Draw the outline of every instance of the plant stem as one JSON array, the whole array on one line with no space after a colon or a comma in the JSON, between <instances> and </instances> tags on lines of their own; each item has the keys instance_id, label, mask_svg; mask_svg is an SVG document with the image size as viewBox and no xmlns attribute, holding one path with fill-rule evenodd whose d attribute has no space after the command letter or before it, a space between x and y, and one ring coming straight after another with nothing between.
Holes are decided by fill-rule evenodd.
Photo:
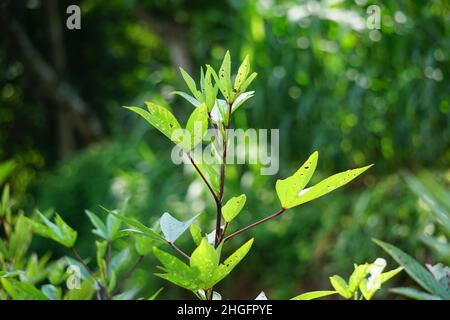
<instances>
[{"instance_id":1,"label":"plant stem","mask_svg":"<svg viewBox=\"0 0 450 320\"><path fill-rule=\"evenodd\" d=\"M206 178L196 164L189 153L187 153L187 155L194 167L200 176L207 186L213 197L217 205L218 201L219 203L219 199L217 196L215 192Z\"/></svg>"},{"instance_id":2,"label":"plant stem","mask_svg":"<svg viewBox=\"0 0 450 320\"><path fill-rule=\"evenodd\" d=\"M280 210L269 216L256 222L245 227L235 232L228 236L223 240L224 242L238 235L243 232L252 228L267 221L272 219L280 215L286 210L285 208L281 208Z\"/></svg>"},{"instance_id":3,"label":"plant stem","mask_svg":"<svg viewBox=\"0 0 450 320\"><path fill-rule=\"evenodd\" d=\"M106 264L106 270L108 276L110 273L110 264L112 252L112 245L110 241L108 241L107 257Z\"/></svg>"},{"instance_id":4,"label":"plant stem","mask_svg":"<svg viewBox=\"0 0 450 320\"><path fill-rule=\"evenodd\" d=\"M173 243L172 242L166 241L172 248L185 258L189 261L190 261L190 256L184 252Z\"/></svg>"},{"instance_id":5,"label":"plant stem","mask_svg":"<svg viewBox=\"0 0 450 320\"><path fill-rule=\"evenodd\" d=\"M222 203L224 194L225 178L225 171L227 154L228 136L228 132L231 123L231 119L232 105L228 102L228 116L226 125L225 134L223 141L223 149L221 166L220 173L219 201L217 204L216 228L215 241L215 247L217 248L223 238L223 234L225 230L223 232L221 228L222 208Z\"/></svg>"},{"instance_id":6,"label":"plant stem","mask_svg":"<svg viewBox=\"0 0 450 320\"><path fill-rule=\"evenodd\" d=\"M93 278L101 290L106 291L105 289L97 279L95 276L94 272L92 270L84 261L79 254L75 248L76 247L72 247L70 248L74 256L83 266L89 273ZM98 300L102 300L101 296L100 295L99 290L97 290L97 298Z\"/></svg>"},{"instance_id":7,"label":"plant stem","mask_svg":"<svg viewBox=\"0 0 450 320\"><path fill-rule=\"evenodd\" d=\"M221 237L219 242L218 245L220 245L220 244L223 240L226 232L228 228L230 223L228 222L226 222L223 229L221 233Z\"/></svg>"},{"instance_id":8,"label":"plant stem","mask_svg":"<svg viewBox=\"0 0 450 320\"><path fill-rule=\"evenodd\" d=\"M116 288L111 294L111 296L114 296L123 286L123 285L125 282L134 272L143 259L144 256L140 255L139 256L135 262L125 275L123 277L120 281Z\"/></svg>"}]
</instances>

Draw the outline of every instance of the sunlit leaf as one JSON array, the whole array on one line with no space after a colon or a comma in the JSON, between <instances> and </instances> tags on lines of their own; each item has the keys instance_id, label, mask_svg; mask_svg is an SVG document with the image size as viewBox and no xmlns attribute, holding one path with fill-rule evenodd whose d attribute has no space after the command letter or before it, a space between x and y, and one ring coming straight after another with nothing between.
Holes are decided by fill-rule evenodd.
<instances>
[{"instance_id":1,"label":"sunlit leaf","mask_svg":"<svg viewBox=\"0 0 450 320\"><path fill-rule=\"evenodd\" d=\"M185 81L189 89L193 95L197 100L201 101L201 94L197 89L195 82L192 78L182 67L179 68L183 78Z\"/></svg>"},{"instance_id":2,"label":"sunlit leaf","mask_svg":"<svg viewBox=\"0 0 450 320\"><path fill-rule=\"evenodd\" d=\"M317 184L309 188L302 190L299 194L297 198L289 203L289 208L305 203L320 197L348 183L364 172L373 165L369 165L364 167L355 169L348 170L344 172L339 173L332 176L323 180Z\"/></svg>"},{"instance_id":3,"label":"sunlit leaf","mask_svg":"<svg viewBox=\"0 0 450 320\"><path fill-rule=\"evenodd\" d=\"M199 272L198 279L200 282L200 286L204 289L208 289L214 285L211 281L214 275L216 269L219 263L219 257L216 251L213 246L209 244L206 238L203 238L200 244L194 251L191 256L190 260L190 264L191 268L197 268Z\"/></svg>"},{"instance_id":4,"label":"sunlit leaf","mask_svg":"<svg viewBox=\"0 0 450 320\"><path fill-rule=\"evenodd\" d=\"M332 295L338 293L337 291L314 291L302 294L301 294L289 300L312 300L327 296Z\"/></svg>"},{"instance_id":5,"label":"sunlit leaf","mask_svg":"<svg viewBox=\"0 0 450 320\"><path fill-rule=\"evenodd\" d=\"M227 51L224 57L221 67L220 66L218 77L219 77L218 84L219 82L219 87L225 99L226 100L230 102L232 92L231 79L231 60L229 51Z\"/></svg>"},{"instance_id":6,"label":"sunlit leaf","mask_svg":"<svg viewBox=\"0 0 450 320\"><path fill-rule=\"evenodd\" d=\"M175 133L179 132L175 130L181 130L181 126L175 117L170 111L165 108L147 101L146 103L148 111L138 107L124 107L138 114L172 141L176 144L180 143L182 141L182 137L181 137Z\"/></svg>"},{"instance_id":7,"label":"sunlit leaf","mask_svg":"<svg viewBox=\"0 0 450 320\"><path fill-rule=\"evenodd\" d=\"M208 128L208 116L206 106L203 102L199 107L195 109L190 116L187 123L186 128L190 135L190 144L186 145L185 143L181 145L184 149L188 151L193 149L197 145L201 142Z\"/></svg>"},{"instance_id":8,"label":"sunlit leaf","mask_svg":"<svg viewBox=\"0 0 450 320\"><path fill-rule=\"evenodd\" d=\"M213 281L214 284L217 283L227 276L236 266L246 256L250 249L253 243L254 239L252 238L243 245L232 254L221 264L219 266L216 270Z\"/></svg>"},{"instance_id":9,"label":"sunlit leaf","mask_svg":"<svg viewBox=\"0 0 450 320\"><path fill-rule=\"evenodd\" d=\"M197 279L198 275L198 270L194 270L177 258L155 247L153 250L155 257L160 261L164 268L162 269L167 273L157 273L156 276L160 277L169 281L177 285L192 291L196 292L200 287Z\"/></svg>"},{"instance_id":10,"label":"sunlit leaf","mask_svg":"<svg viewBox=\"0 0 450 320\"><path fill-rule=\"evenodd\" d=\"M236 111L242 104L254 96L255 91L248 91L250 92L245 92L239 95L235 100L232 105L231 110L232 108L232 113Z\"/></svg>"},{"instance_id":11,"label":"sunlit leaf","mask_svg":"<svg viewBox=\"0 0 450 320\"><path fill-rule=\"evenodd\" d=\"M190 228L190 232L193 240L194 240L194 243L198 246L200 243L202 239L201 231L200 227L195 224L191 224Z\"/></svg>"},{"instance_id":12,"label":"sunlit leaf","mask_svg":"<svg viewBox=\"0 0 450 320\"><path fill-rule=\"evenodd\" d=\"M337 275L333 275L335 276L330 277L330 280L331 284L336 291L338 293L343 297L347 299L349 299L353 296L352 295L345 280L341 277Z\"/></svg>"},{"instance_id":13,"label":"sunlit leaf","mask_svg":"<svg viewBox=\"0 0 450 320\"><path fill-rule=\"evenodd\" d=\"M257 74L256 72L253 72L244 82L241 86L240 88L240 92L244 92L249 86L255 78L256 78Z\"/></svg>"},{"instance_id":14,"label":"sunlit leaf","mask_svg":"<svg viewBox=\"0 0 450 320\"><path fill-rule=\"evenodd\" d=\"M234 89L237 91L239 91L241 86L245 81L250 71L250 64L248 54L244 59L239 68L235 79L234 85Z\"/></svg>"},{"instance_id":15,"label":"sunlit leaf","mask_svg":"<svg viewBox=\"0 0 450 320\"><path fill-rule=\"evenodd\" d=\"M241 196L230 198L227 202L222 208L222 214L226 222L229 222L233 220L240 212L244 206L246 201L246 194L239 195Z\"/></svg>"},{"instance_id":16,"label":"sunlit leaf","mask_svg":"<svg viewBox=\"0 0 450 320\"><path fill-rule=\"evenodd\" d=\"M298 199L298 195L301 190L305 187L311 178L316 168L318 159L318 153L317 151L313 153L293 175L285 179L281 180L277 180L276 185L276 191L281 203L283 208L288 208L292 207L294 202Z\"/></svg>"}]
</instances>

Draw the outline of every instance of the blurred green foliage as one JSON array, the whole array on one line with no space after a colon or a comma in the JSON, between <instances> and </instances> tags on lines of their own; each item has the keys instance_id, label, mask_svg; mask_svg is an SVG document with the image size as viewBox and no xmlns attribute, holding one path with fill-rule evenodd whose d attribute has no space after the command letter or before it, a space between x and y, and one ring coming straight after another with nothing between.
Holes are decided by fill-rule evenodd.
<instances>
[{"instance_id":1,"label":"blurred green foliage","mask_svg":"<svg viewBox=\"0 0 450 320\"><path fill-rule=\"evenodd\" d=\"M267 226L260 226L250 232L258 238L245 267L238 266L241 286L235 288L226 279L222 284L224 296L253 297L263 289L273 298L285 298L304 291L325 288L328 274L347 275L349 263L371 261L381 255L381 250L371 242L372 236L394 244L423 262L448 259L419 245L429 221L429 215L398 173L404 167L414 171L427 167L448 189L450 150L450 88L448 79L450 42L450 7L445 0L421 1L305 1L273 0L247 1L117 0L111 1L79 0L82 11L82 30L62 30L67 63L65 79L88 104L93 113L100 118L108 139L89 147L76 135L76 151L66 160L58 159L59 123L55 113L56 107L41 92L38 81L9 34L0 39L0 159L14 159L16 164L10 183L19 202L26 208L55 209L80 233L80 252L92 254L90 225L83 209L99 210L99 205L114 209L130 198L130 213L151 224L166 210L181 219L209 208L206 192L189 169L172 165L169 152L141 122L120 107L153 100L170 105L177 116L186 117L190 110L183 100L167 93L182 85L176 69L178 61L189 61L185 67L195 74L201 61L210 61L217 67L227 47L235 61L250 54L252 67L259 74L252 86L258 93L235 118L239 127L280 128L280 177L284 177L314 150L321 152L318 181L329 173L371 162L377 164L360 184L328 196L320 201L297 208ZM274 188L275 177L259 176L257 168L241 166L230 170L226 196L235 196L242 192L248 195L247 205L235 225L249 224L278 208ZM45 1L5 1L7 8L22 25L36 48L47 60L51 59ZM379 5L381 10L381 30L366 29L367 7L372 4ZM148 283L149 294L161 286L156 278L138 270L134 281ZM173 287L161 294L162 298L180 297L183 293ZM58 1L62 24L66 16L65 9L72 1ZM47 240L33 243L41 251L52 248ZM157 26L164 26L173 33L165 34ZM402 273L394 281L406 281Z\"/></svg>"}]
</instances>

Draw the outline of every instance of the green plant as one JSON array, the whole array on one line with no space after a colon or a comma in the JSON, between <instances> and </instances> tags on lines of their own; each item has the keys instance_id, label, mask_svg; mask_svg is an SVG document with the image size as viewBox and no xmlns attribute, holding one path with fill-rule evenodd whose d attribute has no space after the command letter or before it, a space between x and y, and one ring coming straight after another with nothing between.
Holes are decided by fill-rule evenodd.
<instances>
[{"instance_id":1,"label":"green plant","mask_svg":"<svg viewBox=\"0 0 450 320\"><path fill-rule=\"evenodd\" d=\"M419 199L419 203L418 207L427 213L428 218L425 222L429 231L431 226L432 231L425 232L421 237L422 241L442 258L443 261L450 262L450 247L449 243L450 229L450 193L445 184L441 182L429 172L423 171L416 176L408 172L403 172L403 177L409 187Z\"/></svg>"},{"instance_id":2,"label":"green plant","mask_svg":"<svg viewBox=\"0 0 450 320\"><path fill-rule=\"evenodd\" d=\"M338 294L345 299L362 300L371 300L373 296L381 287L381 285L403 270L403 266L387 272L382 272L386 266L386 262L383 258L378 258L372 264L367 263L360 265L354 265L354 270L349 279L348 282L338 275L330 276L330 282L335 291L315 291L302 294L291 299L294 300L311 300L335 294Z\"/></svg>"},{"instance_id":3,"label":"green plant","mask_svg":"<svg viewBox=\"0 0 450 320\"><path fill-rule=\"evenodd\" d=\"M7 184L3 189L0 206L0 299L36 300L78 300L91 299L95 292L98 299L131 299L138 293L136 289L124 291L124 285L126 281L136 269L145 255L152 251L147 239L135 234L135 249L138 256L133 264L124 272L126 266L131 258L131 251L128 245L120 245L120 250L114 251L113 244L130 233L126 230L121 230L121 220L114 216L122 214L117 211L110 212L104 221L88 209L86 213L94 227L92 231L100 240L96 242L96 271L89 266L89 261L82 259L75 247L78 233L67 224L58 214L54 214L54 222L48 218L53 212L42 213L36 210L35 216L26 217L22 210L15 210L15 201L10 196L10 190ZM32 231L36 234L53 240L70 250L74 257L65 257L51 262L49 253L40 258L36 254L28 252L33 235ZM13 166L0 164L0 184L11 173ZM158 295L159 291L149 298L153 299Z\"/></svg>"},{"instance_id":4,"label":"green plant","mask_svg":"<svg viewBox=\"0 0 450 320\"><path fill-rule=\"evenodd\" d=\"M115 245L120 239L130 235L130 230L121 230L121 217L124 207L119 211L108 211L105 221L91 211L87 210L85 212L94 227L92 231L99 239L95 243L96 251L95 260L96 268L91 268L88 260L83 259L75 248L78 233L65 223L59 215L55 214L54 222L38 211L36 213L40 221L34 218L26 218L28 223L36 234L53 240L70 250L72 257L65 257L67 265L77 267L80 271L81 280L86 284L84 290L86 292L96 293L97 300L123 299L130 299L136 295L138 288L134 288L124 292L124 285L142 261L144 257L152 250L147 237L143 237L138 234L134 234L134 246L137 256L134 262L130 264L132 256L129 244L118 246L120 250L115 250ZM68 290L68 296L76 294L82 285L76 290ZM153 299L159 294L159 290L149 298ZM57 295L54 299L68 298Z\"/></svg>"},{"instance_id":5,"label":"green plant","mask_svg":"<svg viewBox=\"0 0 450 320\"><path fill-rule=\"evenodd\" d=\"M156 244L168 244L190 264L185 263L176 257L158 248L154 248L154 254L161 263L163 272L156 275L191 291L199 298L212 299L220 295L214 291L215 285L228 275L245 256L253 245L253 239L249 240L221 263L221 255L224 243L251 228L277 217L287 210L320 197L351 181L370 167L368 166L339 173L325 179L311 187L305 188L316 169L318 158L318 152L314 152L298 170L290 177L277 181L275 188L282 207L279 210L263 219L228 234L232 221L240 212L246 201L245 194L225 200L225 186L228 133L231 126L232 114L246 101L254 95L254 91L245 91L257 75L251 72L248 56L244 60L232 82L230 55L227 51L218 73L210 66L206 65L206 72L202 69L199 89L194 80L181 68L181 73L192 95L178 91L174 92L184 98L195 107L188 120L184 131L173 114L166 108L151 102L146 102L147 110L137 107L126 107L138 114L172 141L184 152L211 194L215 204L215 229L211 232L204 232L200 227L193 225L194 218L184 222L178 221L167 213L162 216L159 223L162 233L155 229L147 227L136 220L125 216L116 216L132 227L129 231L148 237ZM193 149L203 143L204 138L209 125L215 132L215 137L212 141L212 151L219 159L218 164L206 163L197 164L192 155ZM197 246L190 256L176 246L175 242L189 227L194 241ZM218 98L219 90L223 98Z\"/></svg>"},{"instance_id":6,"label":"green plant","mask_svg":"<svg viewBox=\"0 0 450 320\"><path fill-rule=\"evenodd\" d=\"M401 265L412 279L423 288L426 292L421 291L414 288L410 288L404 287L391 289L392 292L414 299L425 300L450 300L450 268L441 264L431 265L427 265L428 271L422 265L409 255L393 245L374 239L374 241L390 255L396 261Z\"/></svg>"},{"instance_id":7,"label":"green plant","mask_svg":"<svg viewBox=\"0 0 450 320\"><path fill-rule=\"evenodd\" d=\"M29 249L33 236L29 225L25 216L24 211L16 208L17 204L15 199L11 194L9 184L3 186L0 204L0 300L5 299L49 299L48 295L50 286L57 285L64 281L65 277L63 270L63 265L58 261L50 262L50 254L46 254L40 257L35 253L30 253ZM14 168L14 164L11 160L0 165L0 186L9 178ZM52 283L42 287L42 291L35 286L47 278Z\"/></svg>"}]
</instances>

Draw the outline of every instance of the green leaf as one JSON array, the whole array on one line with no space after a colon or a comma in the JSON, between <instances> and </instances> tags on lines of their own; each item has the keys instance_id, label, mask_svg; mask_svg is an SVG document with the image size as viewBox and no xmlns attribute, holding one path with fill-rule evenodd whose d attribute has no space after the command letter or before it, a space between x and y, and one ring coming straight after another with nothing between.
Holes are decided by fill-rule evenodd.
<instances>
[{"instance_id":1,"label":"green leaf","mask_svg":"<svg viewBox=\"0 0 450 320\"><path fill-rule=\"evenodd\" d=\"M22 274L24 274L23 271L14 271L10 272L6 271L0 271L0 278L9 278L16 277Z\"/></svg>"},{"instance_id":2,"label":"green leaf","mask_svg":"<svg viewBox=\"0 0 450 320\"><path fill-rule=\"evenodd\" d=\"M196 99L190 95L184 92L179 91L175 91L170 94L173 94L178 95L182 97L195 107L196 107L200 106L200 102Z\"/></svg>"},{"instance_id":3,"label":"green leaf","mask_svg":"<svg viewBox=\"0 0 450 320\"><path fill-rule=\"evenodd\" d=\"M234 101L231 107L232 111L232 113L236 111L242 104L254 96L255 91L248 91L250 92L245 92L239 95Z\"/></svg>"},{"instance_id":4,"label":"green leaf","mask_svg":"<svg viewBox=\"0 0 450 320\"><path fill-rule=\"evenodd\" d=\"M191 256L190 260L190 264L191 268L197 268L199 272L198 279L200 282L200 287L204 289L209 289L215 284L210 281L214 277L214 273L219 263L219 257L216 251L213 246L209 244L206 238L203 238L200 244L194 251Z\"/></svg>"},{"instance_id":5,"label":"green leaf","mask_svg":"<svg viewBox=\"0 0 450 320\"><path fill-rule=\"evenodd\" d=\"M64 299L65 300L90 300L94 294L95 292L94 283L94 279L91 278L82 282L79 289L75 290L70 290L65 294Z\"/></svg>"},{"instance_id":6,"label":"green leaf","mask_svg":"<svg viewBox=\"0 0 450 320\"><path fill-rule=\"evenodd\" d=\"M146 226L140 222L136 219L115 213L114 211L108 211L117 218L130 226L135 229L127 229L127 231L140 234L150 238L156 242L156 243L160 243L164 241L163 237L158 233L152 229Z\"/></svg>"},{"instance_id":7,"label":"green leaf","mask_svg":"<svg viewBox=\"0 0 450 320\"><path fill-rule=\"evenodd\" d=\"M205 134L208 128L208 117L206 105L203 103L193 111L189 118L187 123L186 128L190 135L189 144L185 143L181 144L182 148L188 151L192 150L197 145L202 141Z\"/></svg>"},{"instance_id":8,"label":"green leaf","mask_svg":"<svg viewBox=\"0 0 450 320\"><path fill-rule=\"evenodd\" d=\"M194 224L191 224L190 228L190 232L193 240L194 240L194 242L197 246L201 244L200 243L202 239L201 231L200 227Z\"/></svg>"},{"instance_id":9,"label":"green leaf","mask_svg":"<svg viewBox=\"0 0 450 320\"><path fill-rule=\"evenodd\" d=\"M161 230L163 234L165 239L169 242L173 243L184 233L200 214L195 215L194 217L188 220L183 222L176 219L168 213L166 212L161 216L160 222Z\"/></svg>"},{"instance_id":10,"label":"green leaf","mask_svg":"<svg viewBox=\"0 0 450 320\"><path fill-rule=\"evenodd\" d=\"M45 284L47 285L43 285L41 288L42 293L49 299L52 300L60 300L59 296L60 294L60 293L56 287L50 284Z\"/></svg>"},{"instance_id":11,"label":"green leaf","mask_svg":"<svg viewBox=\"0 0 450 320\"><path fill-rule=\"evenodd\" d=\"M114 240L127 235L119 231L122 223L122 221L111 214L108 214L106 223L106 227L108 235L109 240Z\"/></svg>"},{"instance_id":12,"label":"green leaf","mask_svg":"<svg viewBox=\"0 0 450 320\"><path fill-rule=\"evenodd\" d=\"M292 176L282 180L277 180L276 185L276 191L281 203L283 208L289 208L293 206L292 204L298 197L299 192L305 187L311 178L316 168L318 159L318 153L319 152L315 151Z\"/></svg>"},{"instance_id":13,"label":"green leaf","mask_svg":"<svg viewBox=\"0 0 450 320\"><path fill-rule=\"evenodd\" d=\"M447 291L450 295L450 267L448 266L444 266L443 264L439 263L438 264L432 265L426 265L429 270L432 274L435 279L440 283L440 285L447 289Z\"/></svg>"},{"instance_id":14,"label":"green leaf","mask_svg":"<svg viewBox=\"0 0 450 320\"><path fill-rule=\"evenodd\" d=\"M116 272L116 273L120 271L130 259L131 257L130 253L130 249L127 247L120 251L111 258L110 265L110 269L112 272Z\"/></svg>"},{"instance_id":15,"label":"green leaf","mask_svg":"<svg viewBox=\"0 0 450 320\"><path fill-rule=\"evenodd\" d=\"M241 86L240 88L240 92L245 92L245 91L255 78L256 78L257 74L256 72L253 72L245 81Z\"/></svg>"},{"instance_id":16,"label":"green leaf","mask_svg":"<svg viewBox=\"0 0 450 320\"><path fill-rule=\"evenodd\" d=\"M444 193L446 191L439 189L438 181L430 180L431 184L428 188L423 182L412 175L405 172L404 177L406 182L413 192L418 196L430 207L431 211L437 222L438 222L444 227L446 231L450 233L450 215L444 206L444 201L439 201L439 197L435 196L431 190L431 186L435 188L438 194ZM432 178L425 174L421 179L426 181ZM447 191L443 196L448 199L450 195Z\"/></svg>"},{"instance_id":17,"label":"green leaf","mask_svg":"<svg viewBox=\"0 0 450 320\"><path fill-rule=\"evenodd\" d=\"M49 298L38 289L31 284L26 282L22 282L10 279L2 278L0 280L2 285L6 292L10 295L12 299L17 300L49 300Z\"/></svg>"},{"instance_id":18,"label":"green leaf","mask_svg":"<svg viewBox=\"0 0 450 320\"><path fill-rule=\"evenodd\" d=\"M221 66L219 70L218 78L219 87L225 99L229 102L231 102L232 97L231 96L232 92L231 87L231 60L229 51L227 51L225 55Z\"/></svg>"},{"instance_id":19,"label":"green leaf","mask_svg":"<svg viewBox=\"0 0 450 320\"><path fill-rule=\"evenodd\" d=\"M446 288L440 285L432 275L430 272L429 272L413 258L398 248L390 244L381 241L373 238L373 241L385 250L388 254L402 266L404 267L406 272L423 288L432 294L440 297L444 299L450 299L450 295L446 292Z\"/></svg>"},{"instance_id":20,"label":"green leaf","mask_svg":"<svg viewBox=\"0 0 450 320\"><path fill-rule=\"evenodd\" d=\"M381 258L377 258L373 263L368 265L367 274L368 276L360 282L359 288L362 294L366 300L370 300L376 292L376 291L380 289L382 282L381 276L383 271L387 264L385 259Z\"/></svg>"},{"instance_id":21,"label":"green leaf","mask_svg":"<svg viewBox=\"0 0 450 320\"><path fill-rule=\"evenodd\" d=\"M148 111L138 107L124 107L138 114L142 117L149 123L176 144L178 144L182 141L182 137L176 133L181 132L181 127L179 123L175 117L170 111L165 108L150 102L145 102L147 106Z\"/></svg>"},{"instance_id":22,"label":"green leaf","mask_svg":"<svg viewBox=\"0 0 450 320\"><path fill-rule=\"evenodd\" d=\"M154 275L162 278L167 280L179 286L195 292L201 288L198 282L198 270L194 270L184 263L177 258L155 247L154 246L153 250L155 257L160 261L164 268L162 269L168 273L163 274L159 273Z\"/></svg>"},{"instance_id":23,"label":"green leaf","mask_svg":"<svg viewBox=\"0 0 450 320\"><path fill-rule=\"evenodd\" d=\"M148 298L148 300L155 300L163 290L165 288L160 288L160 289L156 291L153 295Z\"/></svg>"},{"instance_id":24,"label":"green leaf","mask_svg":"<svg viewBox=\"0 0 450 320\"><path fill-rule=\"evenodd\" d=\"M216 284L227 276L247 254L251 248L254 241L253 237L243 245L232 254L217 268L214 276L213 283Z\"/></svg>"},{"instance_id":25,"label":"green leaf","mask_svg":"<svg viewBox=\"0 0 450 320\"><path fill-rule=\"evenodd\" d=\"M179 68L183 78L185 81L189 89L195 98L201 102L201 94L197 89L195 82L191 76L182 68L181 67Z\"/></svg>"},{"instance_id":26,"label":"green leaf","mask_svg":"<svg viewBox=\"0 0 450 320\"><path fill-rule=\"evenodd\" d=\"M401 267L400 267L393 270L383 273L380 275L380 279L382 284L386 282L399 273L405 268Z\"/></svg>"},{"instance_id":27,"label":"green leaf","mask_svg":"<svg viewBox=\"0 0 450 320\"><path fill-rule=\"evenodd\" d=\"M214 190L218 191L219 190L220 182L220 174L218 168L218 167L215 163L210 164L205 161L200 161L202 162L197 163L197 165L202 173L205 175L205 172L209 179L209 180Z\"/></svg>"},{"instance_id":28,"label":"green leaf","mask_svg":"<svg viewBox=\"0 0 450 320\"><path fill-rule=\"evenodd\" d=\"M108 231L105 225L101 219L92 212L88 210L85 210L86 215L88 216L91 222L94 226L97 229L92 230L92 234L93 233L106 240L110 239L109 238L108 235Z\"/></svg>"},{"instance_id":29,"label":"green leaf","mask_svg":"<svg viewBox=\"0 0 450 320\"><path fill-rule=\"evenodd\" d=\"M373 165L369 165L364 167L345 171L334 175L330 177L323 180L317 184L309 188L302 190L297 198L289 203L289 208L305 203L320 197L348 183L364 172Z\"/></svg>"},{"instance_id":30,"label":"green leaf","mask_svg":"<svg viewBox=\"0 0 450 320\"><path fill-rule=\"evenodd\" d=\"M207 68L207 71L205 77L203 81L204 85L205 103L206 101L207 111L209 111L210 112L214 106L214 105L216 101L218 90L218 85L213 85L211 80L212 72L212 68Z\"/></svg>"},{"instance_id":31,"label":"green leaf","mask_svg":"<svg viewBox=\"0 0 450 320\"><path fill-rule=\"evenodd\" d=\"M137 234L134 234L135 244L135 248L139 255L144 256L151 252L153 247L152 244L154 240L146 236L139 234L135 233Z\"/></svg>"},{"instance_id":32,"label":"green leaf","mask_svg":"<svg viewBox=\"0 0 450 320\"><path fill-rule=\"evenodd\" d=\"M222 213L224 218L226 222L229 222L233 220L240 212L244 206L246 201L246 194L239 195L241 196L230 198L227 202L222 208Z\"/></svg>"},{"instance_id":33,"label":"green leaf","mask_svg":"<svg viewBox=\"0 0 450 320\"><path fill-rule=\"evenodd\" d=\"M335 275L331 277L330 276L330 280L331 284L336 291L343 297L347 299L350 299L352 296L352 294L349 289L345 280L339 276L337 275Z\"/></svg>"},{"instance_id":34,"label":"green leaf","mask_svg":"<svg viewBox=\"0 0 450 320\"><path fill-rule=\"evenodd\" d=\"M77 232L67 225L58 214L55 214L55 223L51 222L48 218L38 211L36 211L41 220L45 223L44 224L40 224L30 219L27 219L31 226L34 232L39 235L49 238L61 244L66 247L70 248L75 244L77 237Z\"/></svg>"},{"instance_id":35,"label":"green leaf","mask_svg":"<svg viewBox=\"0 0 450 320\"><path fill-rule=\"evenodd\" d=\"M400 287L398 288L393 288L389 290L390 292L398 294L406 297L411 299L422 300L441 300L443 299L439 297L413 288L404 287Z\"/></svg>"},{"instance_id":36,"label":"green leaf","mask_svg":"<svg viewBox=\"0 0 450 320\"><path fill-rule=\"evenodd\" d=\"M369 264L365 263L367 264L359 265L355 265L354 268L355 268L353 273L352 274L349 279L349 291L353 294L358 288L361 282L366 276L368 272L368 270Z\"/></svg>"},{"instance_id":37,"label":"green leaf","mask_svg":"<svg viewBox=\"0 0 450 320\"><path fill-rule=\"evenodd\" d=\"M240 91L241 84L242 85L245 81L250 71L250 64L248 54L244 59L239 68L235 79L234 86L235 91Z\"/></svg>"},{"instance_id":38,"label":"green leaf","mask_svg":"<svg viewBox=\"0 0 450 320\"><path fill-rule=\"evenodd\" d=\"M0 185L4 184L3 183L9 176L16 166L14 160L10 160L5 162L0 163Z\"/></svg>"},{"instance_id":39,"label":"green leaf","mask_svg":"<svg viewBox=\"0 0 450 320\"><path fill-rule=\"evenodd\" d=\"M337 291L314 291L302 294L301 294L289 300L312 300L323 297L331 295L338 293Z\"/></svg>"}]
</instances>

